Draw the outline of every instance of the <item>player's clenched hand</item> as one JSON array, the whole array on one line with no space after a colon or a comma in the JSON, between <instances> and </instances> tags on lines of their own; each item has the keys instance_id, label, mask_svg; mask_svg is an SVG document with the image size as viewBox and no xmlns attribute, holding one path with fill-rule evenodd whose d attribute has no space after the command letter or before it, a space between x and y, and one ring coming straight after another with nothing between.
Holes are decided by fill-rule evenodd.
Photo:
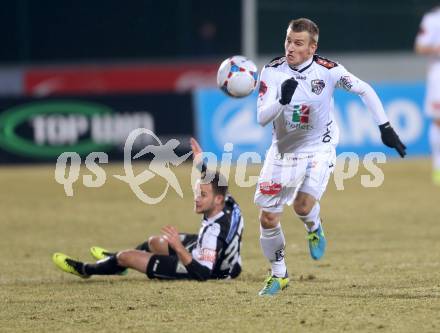
<instances>
[{"instance_id":1,"label":"player's clenched hand","mask_svg":"<svg viewBox=\"0 0 440 333\"><path fill-rule=\"evenodd\" d=\"M379 126L379 130L380 128L382 142L387 146L391 148L395 148L399 154L402 158L406 155L406 146L402 143L400 139L394 130L391 126L389 122L387 122Z\"/></svg>"},{"instance_id":2,"label":"player's clenched hand","mask_svg":"<svg viewBox=\"0 0 440 333\"><path fill-rule=\"evenodd\" d=\"M183 245L180 239L179 234L176 228L172 226L166 226L161 229L161 230L163 234L163 237L167 240L170 247L174 249L178 248Z\"/></svg>"},{"instance_id":3,"label":"player's clenched hand","mask_svg":"<svg viewBox=\"0 0 440 333\"><path fill-rule=\"evenodd\" d=\"M285 80L281 85L281 96L280 101L279 99L280 104L284 105L289 104L294 93L298 85L298 83L292 76L292 78Z\"/></svg>"}]
</instances>

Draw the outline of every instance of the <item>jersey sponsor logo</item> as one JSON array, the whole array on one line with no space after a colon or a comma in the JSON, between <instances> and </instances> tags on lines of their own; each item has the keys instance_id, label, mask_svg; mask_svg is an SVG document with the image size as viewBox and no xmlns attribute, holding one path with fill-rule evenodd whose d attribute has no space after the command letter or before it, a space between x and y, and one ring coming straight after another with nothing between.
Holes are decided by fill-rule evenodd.
<instances>
[{"instance_id":1,"label":"jersey sponsor logo","mask_svg":"<svg viewBox=\"0 0 440 333\"><path fill-rule=\"evenodd\" d=\"M293 130L297 129L308 130L312 130L313 126L309 124L309 116L310 110L309 106L305 105L293 105L293 110L291 119L286 120L285 123L286 128Z\"/></svg>"},{"instance_id":2,"label":"jersey sponsor logo","mask_svg":"<svg viewBox=\"0 0 440 333\"><path fill-rule=\"evenodd\" d=\"M341 87L348 91L351 90L351 89L353 85L351 80L349 76L342 76L339 81Z\"/></svg>"},{"instance_id":3,"label":"jersey sponsor logo","mask_svg":"<svg viewBox=\"0 0 440 333\"><path fill-rule=\"evenodd\" d=\"M278 57L274 59L267 65L265 66L268 67L277 67L283 63L285 62L285 58L284 56L282 57Z\"/></svg>"},{"instance_id":4,"label":"jersey sponsor logo","mask_svg":"<svg viewBox=\"0 0 440 333\"><path fill-rule=\"evenodd\" d=\"M309 122L309 116L310 108L306 105L294 105L293 107L292 122L297 123L304 124L308 124Z\"/></svg>"},{"instance_id":5,"label":"jersey sponsor logo","mask_svg":"<svg viewBox=\"0 0 440 333\"><path fill-rule=\"evenodd\" d=\"M288 121L286 121L285 124L286 128L292 130L300 129L303 130L312 130L314 127L312 125L305 123L292 123Z\"/></svg>"},{"instance_id":6,"label":"jersey sponsor logo","mask_svg":"<svg viewBox=\"0 0 440 333\"><path fill-rule=\"evenodd\" d=\"M280 183L275 183L271 181L269 182L261 182L259 185L260 193L266 195L275 195L279 193L281 191L282 187Z\"/></svg>"},{"instance_id":7,"label":"jersey sponsor logo","mask_svg":"<svg viewBox=\"0 0 440 333\"><path fill-rule=\"evenodd\" d=\"M296 75L295 78L297 80L305 80L308 78L304 75Z\"/></svg>"},{"instance_id":8,"label":"jersey sponsor logo","mask_svg":"<svg viewBox=\"0 0 440 333\"><path fill-rule=\"evenodd\" d=\"M205 261L209 262L214 263L216 259L216 251L212 249L204 248L203 247L200 251L199 257L198 260L201 261Z\"/></svg>"},{"instance_id":9,"label":"jersey sponsor logo","mask_svg":"<svg viewBox=\"0 0 440 333\"><path fill-rule=\"evenodd\" d=\"M312 92L316 94L317 95L321 94L321 93L325 87L325 84L323 80L319 79L316 79L311 81Z\"/></svg>"},{"instance_id":10,"label":"jersey sponsor logo","mask_svg":"<svg viewBox=\"0 0 440 333\"><path fill-rule=\"evenodd\" d=\"M316 57L316 62L320 65L328 69L331 69L337 66L337 63L327 59L320 57Z\"/></svg>"},{"instance_id":11,"label":"jersey sponsor logo","mask_svg":"<svg viewBox=\"0 0 440 333\"><path fill-rule=\"evenodd\" d=\"M259 91L259 95L257 96L262 97L267 91L267 86L265 82L264 81L260 81Z\"/></svg>"}]
</instances>

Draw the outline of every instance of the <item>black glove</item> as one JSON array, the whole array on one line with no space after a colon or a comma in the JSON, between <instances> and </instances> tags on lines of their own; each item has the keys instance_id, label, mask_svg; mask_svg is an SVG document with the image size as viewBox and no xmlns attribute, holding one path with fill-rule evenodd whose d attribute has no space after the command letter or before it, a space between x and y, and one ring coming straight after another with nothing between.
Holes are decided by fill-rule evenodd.
<instances>
[{"instance_id":1,"label":"black glove","mask_svg":"<svg viewBox=\"0 0 440 333\"><path fill-rule=\"evenodd\" d=\"M391 126L389 122L387 122L379 126L379 130L380 128L382 142L387 146L391 148L395 148L396 150L402 158L406 155L406 147L400 140L398 136L394 130Z\"/></svg>"},{"instance_id":2,"label":"black glove","mask_svg":"<svg viewBox=\"0 0 440 333\"><path fill-rule=\"evenodd\" d=\"M280 104L284 105L289 104L294 93L298 85L298 83L292 76L292 78L285 80L281 85L281 97L279 101Z\"/></svg>"}]
</instances>

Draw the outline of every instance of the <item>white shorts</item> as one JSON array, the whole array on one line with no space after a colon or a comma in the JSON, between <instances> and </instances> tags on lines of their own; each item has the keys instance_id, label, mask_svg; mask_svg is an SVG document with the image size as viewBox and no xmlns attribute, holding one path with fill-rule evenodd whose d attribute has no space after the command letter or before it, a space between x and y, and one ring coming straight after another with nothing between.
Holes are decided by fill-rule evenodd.
<instances>
[{"instance_id":1,"label":"white shorts","mask_svg":"<svg viewBox=\"0 0 440 333\"><path fill-rule=\"evenodd\" d=\"M427 116L431 117L435 119L440 119L440 64L436 64L431 66L428 74L426 86L425 107L426 112Z\"/></svg>"},{"instance_id":2,"label":"white shorts","mask_svg":"<svg viewBox=\"0 0 440 333\"><path fill-rule=\"evenodd\" d=\"M274 213L280 213L284 210L284 205L291 205L298 191L304 192L313 196L316 200L320 200L326 189L330 176L334 169L336 162L336 152L333 146L327 150L321 152L286 154L283 156L268 153L268 156L265 161L258 180L254 201L262 210Z\"/></svg>"}]
</instances>

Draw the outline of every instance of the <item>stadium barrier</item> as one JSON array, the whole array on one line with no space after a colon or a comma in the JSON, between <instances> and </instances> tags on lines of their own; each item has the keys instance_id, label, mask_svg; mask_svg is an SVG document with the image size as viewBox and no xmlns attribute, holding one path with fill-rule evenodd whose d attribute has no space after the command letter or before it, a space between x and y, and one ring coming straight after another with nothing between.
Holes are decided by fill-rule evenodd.
<instances>
[{"instance_id":1,"label":"stadium barrier","mask_svg":"<svg viewBox=\"0 0 440 333\"><path fill-rule=\"evenodd\" d=\"M176 148L176 153L186 153L189 149L189 137L194 135L194 125L191 95L187 93L183 94L173 93L127 95L77 96L38 98L0 98L0 163L54 162L61 153L68 151L76 152L83 156L91 152L105 152L109 158L109 162L123 159L123 148L128 135L134 129L141 127L146 128L154 132L163 143L172 138L178 139L182 143ZM142 136L134 144L135 152L143 148L150 143L156 145L157 138Z\"/></svg>"},{"instance_id":2,"label":"stadium barrier","mask_svg":"<svg viewBox=\"0 0 440 333\"><path fill-rule=\"evenodd\" d=\"M188 92L197 87L215 87L216 79L217 63L197 63L159 64L139 64L103 66L96 65L66 66L44 68L44 67L31 68L23 72L23 95L40 97L56 95L79 95L124 94L162 92Z\"/></svg>"},{"instance_id":3,"label":"stadium barrier","mask_svg":"<svg viewBox=\"0 0 440 333\"><path fill-rule=\"evenodd\" d=\"M256 105L257 93L242 99L231 99L217 89L200 89L194 92L194 99L196 119L196 131L202 145L206 151L213 152L220 160L226 143L233 143L232 157L235 161L242 152L256 152L264 158L265 153L271 142L271 126L261 127L256 120ZM429 154L428 133L429 119L423 114L424 94L425 87L423 83L415 82L406 83L385 83L373 85L383 103L388 116L393 126L407 147L408 156L423 156ZM361 156L371 152L382 152L391 157L398 157L397 153L382 144L379 131L370 112L366 109L358 96L338 89L335 94L335 117L340 129L340 141L337 152L353 152Z\"/></svg>"}]
</instances>

